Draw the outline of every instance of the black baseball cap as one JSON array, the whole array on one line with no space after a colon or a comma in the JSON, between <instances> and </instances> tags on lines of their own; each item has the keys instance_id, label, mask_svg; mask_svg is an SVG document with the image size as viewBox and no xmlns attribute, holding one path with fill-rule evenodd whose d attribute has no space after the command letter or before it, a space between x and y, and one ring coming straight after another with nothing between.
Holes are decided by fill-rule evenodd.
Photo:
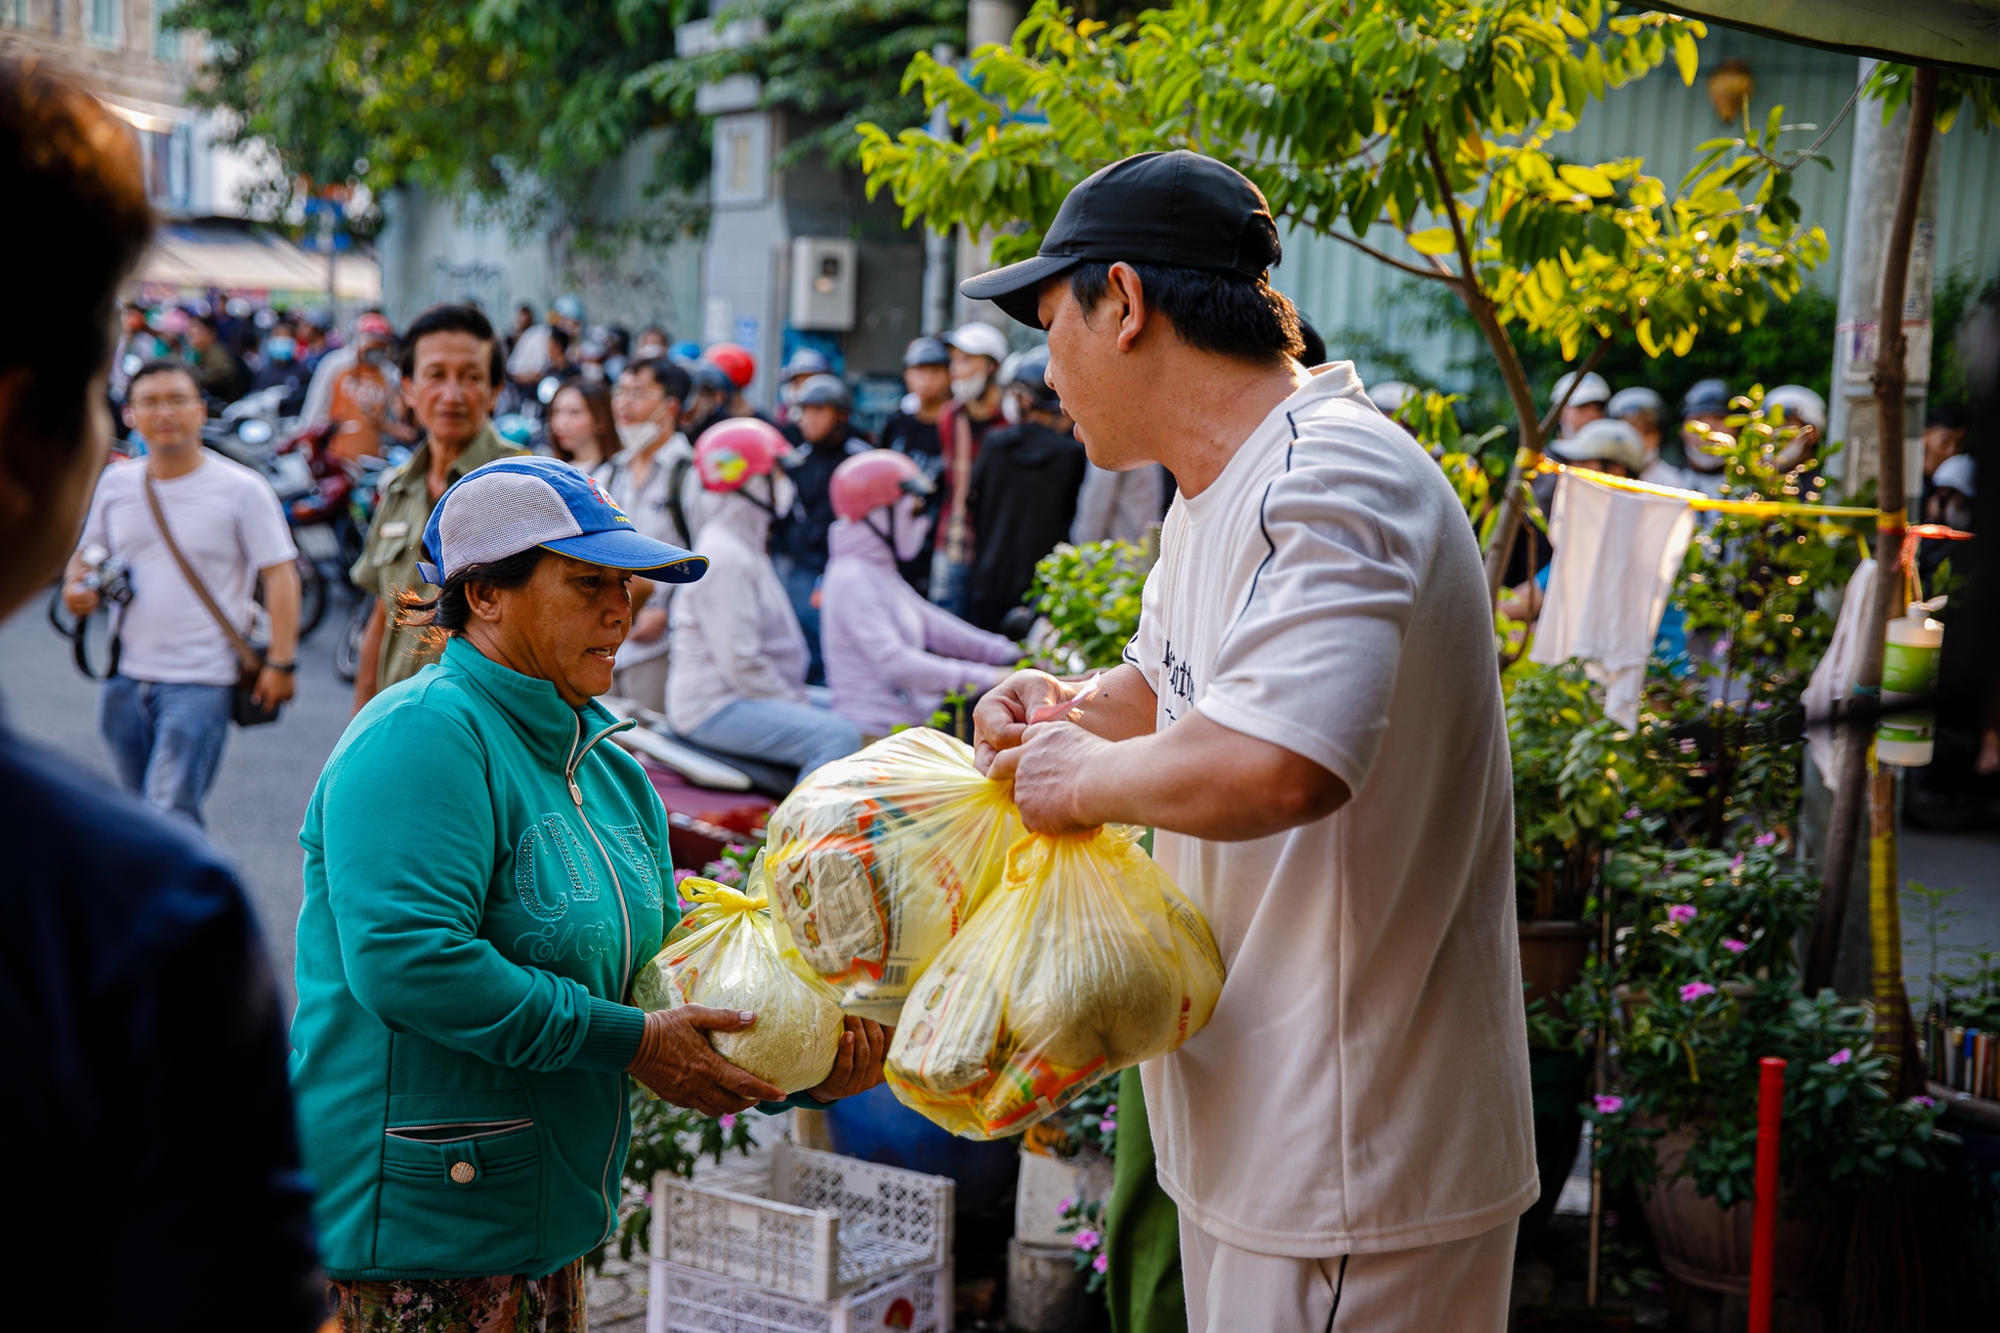
<instances>
[{"instance_id":1,"label":"black baseball cap","mask_svg":"<svg viewBox=\"0 0 2000 1333\"><path fill-rule=\"evenodd\" d=\"M1236 274L1261 281L1282 256L1278 235L1264 195L1248 178L1220 161L1184 150L1138 154L1100 169L1075 187L1062 204L1035 257L975 276L960 284L960 292L969 299L992 301L1018 321L1040 329L1038 294L1041 283L1085 262L1123 262Z\"/></svg>"}]
</instances>

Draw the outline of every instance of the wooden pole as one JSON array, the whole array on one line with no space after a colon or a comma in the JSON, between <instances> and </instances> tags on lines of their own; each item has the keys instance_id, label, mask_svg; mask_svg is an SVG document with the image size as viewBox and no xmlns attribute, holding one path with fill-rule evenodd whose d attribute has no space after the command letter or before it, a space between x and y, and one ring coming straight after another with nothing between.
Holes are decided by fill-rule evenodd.
<instances>
[{"instance_id":1,"label":"wooden pole","mask_svg":"<svg viewBox=\"0 0 2000 1333\"><path fill-rule=\"evenodd\" d=\"M1902 613L1901 551L1907 524L1907 499L1904 486L1904 426L1907 342L1902 321L1910 249L1933 132L1937 98L1937 72L1921 67L1916 70L1909 107L1909 125L1880 288L1876 366L1873 379L1878 416L1877 569L1875 596L1863 623L1852 700L1865 706L1861 721L1843 724L1848 730L1821 868L1821 891L1807 958L1805 989L1809 995L1832 983L1847 911L1859 830L1868 805L1868 735L1874 726L1873 705L1879 698L1886 623Z\"/></svg>"}]
</instances>

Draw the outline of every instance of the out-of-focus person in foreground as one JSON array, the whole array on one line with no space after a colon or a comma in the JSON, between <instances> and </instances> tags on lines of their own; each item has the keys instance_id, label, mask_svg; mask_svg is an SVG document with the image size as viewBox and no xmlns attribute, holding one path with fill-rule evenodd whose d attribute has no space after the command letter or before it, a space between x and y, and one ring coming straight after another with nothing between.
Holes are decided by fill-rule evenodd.
<instances>
[{"instance_id":1,"label":"out-of-focus person in foreground","mask_svg":"<svg viewBox=\"0 0 2000 1333\"><path fill-rule=\"evenodd\" d=\"M243 892L222 858L195 832L19 738L0 721L0 823L9 851L0 883L0 1044L9 1054L0 1128L8 1146L0 1186L17 1221L6 1270L31 1280L14 1298L60 1300L61 1320L25 1319L24 1327L309 1331L326 1317L285 1069L287 1047L272 975ZM0 60L0 198L34 204L0 209L0 247L28 261L13 276L13 295L37 317L0 326L0 619L45 591L75 543L111 434L105 399L116 295L152 231L139 160L127 128L92 97L28 64Z\"/></svg>"}]
</instances>

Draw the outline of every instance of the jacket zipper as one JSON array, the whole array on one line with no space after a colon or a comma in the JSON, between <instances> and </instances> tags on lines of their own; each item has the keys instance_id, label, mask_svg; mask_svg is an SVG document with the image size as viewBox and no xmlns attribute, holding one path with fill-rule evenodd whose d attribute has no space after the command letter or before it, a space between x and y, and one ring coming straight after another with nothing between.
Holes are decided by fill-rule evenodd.
<instances>
[{"instance_id":1,"label":"jacket zipper","mask_svg":"<svg viewBox=\"0 0 2000 1333\"><path fill-rule=\"evenodd\" d=\"M616 723L597 732L586 741L582 740L582 715L577 713L571 753L564 774L569 792L583 822L609 872L615 896L619 905L624 936L624 949L627 960L618 991L621 997L630 981L632 942L629 912L616 866L584 809L582 796L576 773L583 759L596 744L616 732L636 726L636 722L630 720ZM615 1233L617 1225L616 1205L609 1184L616 1149L617 1131L623 1122L623 1110L621 1106L618 1121L614 1124L605 1165L600 1177L600 1194L605 1203L607 1219L606 1241Z\"/></svg>"}]
</instances>

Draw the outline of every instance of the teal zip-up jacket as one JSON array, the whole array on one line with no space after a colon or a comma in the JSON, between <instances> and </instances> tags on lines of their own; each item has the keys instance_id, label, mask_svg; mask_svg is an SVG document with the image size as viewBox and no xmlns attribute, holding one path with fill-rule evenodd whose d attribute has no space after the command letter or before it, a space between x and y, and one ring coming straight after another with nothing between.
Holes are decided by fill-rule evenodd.
<instances>
[{"instance_id":1,"label":"teal zip-up jacket","mask_svg":"<svg viewBox=\"0 0 2000 1333\"><path fill-rule=\"evenodd\" d=\"M382 692L353 720L323 771L302 827L305 897L298 929L293 1071L304 1159L318 1189L316 1216L326 1271L338 1279L437 1278L548 1273L587 1252L614 1231L629 1127L624 1073L642 1038L643 1013L623 1003L635 966L651 958L678 917L665 814L641 766L605 738L622 725L598 704L570 709L549 682L512 672L455 637L439 663Z\"/></svg>"}]
</instances>

